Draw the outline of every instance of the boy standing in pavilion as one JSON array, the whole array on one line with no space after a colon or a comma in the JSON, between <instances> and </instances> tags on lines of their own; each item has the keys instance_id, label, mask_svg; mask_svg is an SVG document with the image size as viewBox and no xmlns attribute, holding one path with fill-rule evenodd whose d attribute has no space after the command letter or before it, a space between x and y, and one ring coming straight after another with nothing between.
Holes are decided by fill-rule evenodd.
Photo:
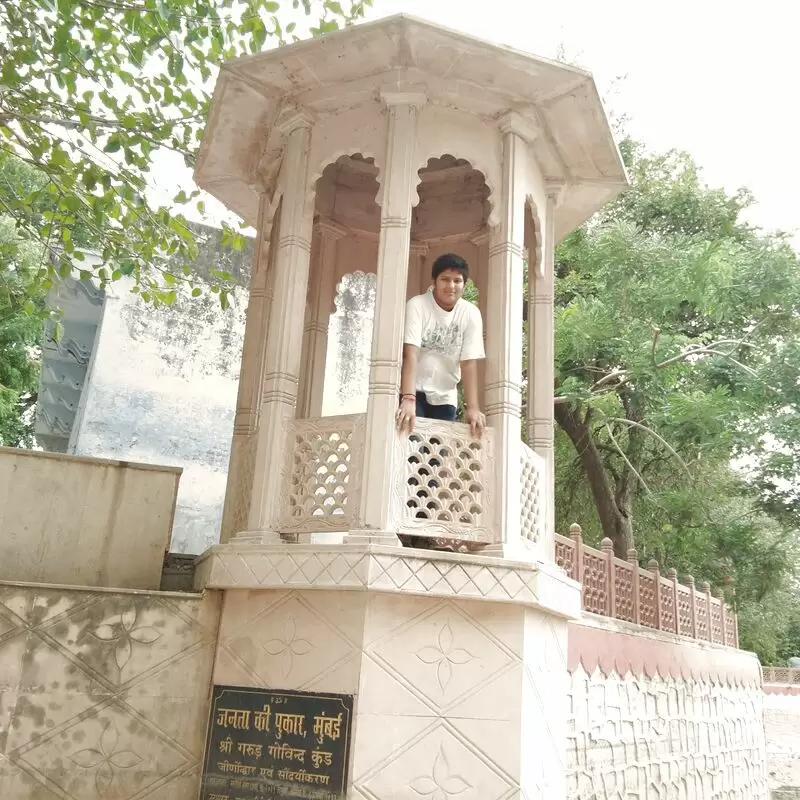
<instances>
[{"instance_id":1,"label":"boy standing in pavilion","mask_svg":"<svg viewBox=\"0 0 800 800\"><path fill-rule=\"evenodd\" d=\"M401 396L396 418L398 431L412 433L416 417L454 421L457 413L457 388L459 381L463 381L465 404L464 419L476 437L482 434L486 420L479 405L477 360L485 358L482 320L479 308L461 297L470 273L466 260L454 254L443 254L435 260L432 267L433 286L426 292L407 301L401 379Z\"/></svg>"}]
</instances>

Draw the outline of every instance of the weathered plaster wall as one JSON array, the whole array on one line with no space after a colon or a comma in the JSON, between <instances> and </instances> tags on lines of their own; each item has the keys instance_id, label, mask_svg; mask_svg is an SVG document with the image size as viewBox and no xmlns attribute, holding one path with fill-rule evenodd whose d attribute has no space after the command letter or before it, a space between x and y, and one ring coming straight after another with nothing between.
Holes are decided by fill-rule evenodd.
<instances>
[{"instance_id":1,"label":"weathered plaster wall","mask_svg":"<svg viewBox=\"0 0 800 800\"><path fill-rule=\"evenodd\" d=\"M568 800L744 800L768 800L767 774L760 667L750 653L694 642L586 614L581 622L569 624L569 662L571 678L568 748Z\"/></svg>"},{"instance_id":2,"label":"weathered plaster wall","mask_svg":"<svg viewBox=\"0 0 800 800\"><path fill-rule=\"evenodd\" d=\"M190 597L171 594L58 589L0 584L0 799L11 800L197 800L208 710L209 690L219 616L219 593Z\"/></svg>"},{"instance_id":3,"label":"weathered plaster wall","mask_svg":"<svg viewBox=\"0 0 800 800\"><path fill-rule=\"evenodd\" d=\"M180 469L0 447L0 580L51 583L71 585L142 589L159 589L164 555L168 546Z\"/></svg>"},{"instance_id":4,"label":"weathered plaster wall","mask_svg":"<svg viewBox=\"0 0 800 800\"><path fill-rule=\"evenodd\" d=\"M766 735L767 759L769 782L773 800L800 800L800 690L796 687L765 685L764 720Z\"/></svg>"},{"instance_id":5,"label":"weathered plaster wall","mask_svg":"<svg viewBox=\"0 0 800 800\"><path fill-rule=\"evenodd\" d=\"M190 299L181 293L173 306L155 309L130 292L130 283L124 280L110 286L86 392L85 408L74 441L76 454L184 467L178 494L171 551L200 553L218 540L236 402L247 296L245 289L235 291L230 309L223 311L215 294Z\"/></svg>"}]
</instances>

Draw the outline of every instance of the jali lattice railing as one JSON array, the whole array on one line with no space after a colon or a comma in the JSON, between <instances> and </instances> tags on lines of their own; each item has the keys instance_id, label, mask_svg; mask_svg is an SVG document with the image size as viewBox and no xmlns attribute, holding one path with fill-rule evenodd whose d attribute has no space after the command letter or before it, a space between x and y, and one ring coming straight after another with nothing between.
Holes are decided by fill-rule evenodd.
<instances>
[{"instance_id":1,"label":"jali lattice railing","mask_svg":"<svg viewBox=\"0 0 800 800\"><path fill-rule=\"evenodd\" d=\"M456 423L445 423L427 419L416 419L414 432L407 437L398 437L397 454L401 474L405 477L398 485L399 495L394 506L394 513L398 519L400 532L407 535L474 543L491 543L493 539L491 481L494 469L493 430L487 429L479 440L473 437L467 425Z\"/></svg>"},{"instance_id":2,"label":"jali lattice railing","mask_svg":"<svg viewBox=\"0 0 800 800\"><path fill-rule=\"evenodd\" d=\"M343 531L354 528L358 512L360 487L359 472L362 459L364 414L310 419L291 420L284 465L283 493L281 530L295 532Z\"/></svg>"},{"instance_id":3,"label":"jali lattice railing","mask_svg":"<svg viewBox=\"0 0 800 800\"><path fill-rule=\"evenodd\" d=\"M787 685L800 687L800 668L780 667L763 667L763 683Z\"/></svg>"},{"instance_id":4,"label":"jali lattice railing","mask_svg":"<svg viewBox=\"0 0 800 800\"><path fill-rule=\"evenodd\" d=\"M546 509L545 460L523 442L521 448L521 533L524 538L533 543L542 543L545 537Z\"/></svg>"},{"instance_id":5,"label":"jali lattice railing","mask_svg":"<svg viewBox=\"0 0 800 800\"><path fill-rule=\"evenodd\" d=\"M583 607L586 611L623 620L651 628L738 648L738 631L736 615L720 597L712 595L710 585L703 582L697 590L692 577L687 578L687 585L680 584L675 570L671 569L662 577L657 561L651 560L646 570L638 566L636 550L629 550L627 561L614 557L612 540L604 539L599 550L586 546L583 542L580 525L572 525L569 538L556 534L555 552L556 562L571 577L583 585Z\"/></svg>"}]
</instances>

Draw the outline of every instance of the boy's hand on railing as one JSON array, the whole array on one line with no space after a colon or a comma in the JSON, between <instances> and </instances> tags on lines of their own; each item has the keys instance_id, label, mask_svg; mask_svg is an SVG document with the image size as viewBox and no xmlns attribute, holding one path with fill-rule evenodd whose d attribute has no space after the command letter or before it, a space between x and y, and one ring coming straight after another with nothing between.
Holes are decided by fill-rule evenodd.
<instances>
[{"instance_id":1,"label":"boy's hand on railing","mask_svg":"<svg viewBox=\"0 0 800 800\"><path fill-rule=\"evenodd\" d=\"M476 438L482 438L486 423L485 416L478 407L467 407L465 414L465 423L469 425L472 435Z\"/></svg>"},{"instance_id":2,"label":"boy's hand on railing","mask_svg":"<svg viewBox=\"0 0 800 800\"><path fill-rule=\"evenodd\" d=\"M411 397L404 397L401 401L400 406L396 414L396 424L398 432L402 434L406 431L409 435L413 432L416 416L416 399Z\"/></svg>"}]
</instances>

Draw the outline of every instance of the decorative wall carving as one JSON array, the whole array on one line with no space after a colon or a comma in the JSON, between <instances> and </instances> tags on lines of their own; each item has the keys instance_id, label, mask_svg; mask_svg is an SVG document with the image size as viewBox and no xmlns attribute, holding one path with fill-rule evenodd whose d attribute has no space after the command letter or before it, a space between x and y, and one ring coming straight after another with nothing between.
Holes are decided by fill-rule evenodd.
<instances>
[{"instance_id":1,"label":"decorative wall carving","mask_svg":"<svg viewBox=\"0 0 800 800\"><path fill-rule=\"evenodd\" d=\"M423 555L412 549L375 546L295 545L268 547L233 543L217 547L205 555L197 566L197 585L206 588L233 588L244 589L321 588L370 589L385 592L506 601L524 604L539 602L545 589L543 581L547 583L547 592L572 591L563 575L544 572L535 564L507 564L492 558L428 551ZM570 614L572 594L568 599L560 598L553 601L569 603L563 610Z\"/></svg>"},{"instance_id":2,"label":"decorative wall carving","mask_svg":"<svg viewBox=\"0 0 800 800\"><path fill-rule=\"evenodd\" d=\"M196 800L219 612L217 597L178 597L174 595L27 588L0 585L0 798L24 800Z\"/></svg>"},{"instance_id":3,"label":"decorative wall carving","mask_svg":"<svg viewBox=\"0 0 800 800\"><path fill-rule=\"evenodd\" d=\"M551 739L560 729L539 725L543 711L552 712L551 696L559 693L563 704L565 683L554 693L553 672L566 678L564 622L531 609L451 598L386 596L379 593L328 591L256 591L229 593L220 630L220 650L213 680L221 684L272 686L307 691L339 692L358 695L353 747L351 799L380 800L391 797L435 800L503 800L524 795L532 800L549 800L563 796L544 768L539 790L526 781L520 747L509 746L524 729L548 764L559 764L550 754L564 749ZM296 658L289 673L284 675L285 660L273 654L272 641L290 616L293 620L295 641L314 642L313 652ZM527 691L532 692L530 705L522 699ZM536 702L537 697L545 698L543 710Z\"/></svg>"},{"instance_id":4,"label":"decorative wall carving","mask_svg":"<svg viewBox=\"0 0 800 800\"><path fill-rule=\"evenodd\" d=\"M763 697L758 662L752 654L693 642L662 634L646 633L621 623L604 622L604 628L584 623L569 623L569 665L571 677L568 746L568 800L630 800L634 798L652 800L764 800L768 799L764 728L762 724Z\"/></svg>"},{"instance_id":5,"label":"decorative wall carving","mask_svg":"<svg viewBox=\"0 0 800 800\"><path fill-rule=\"evenodd\" d=\"M741 687L656 676L603 674L599 668L590 674L579 666L572 674L570 697L570 731L568 741L568 800L628 800L634 798L661 800L684 798L694 800L768 800L767 790L764 734L762 723L762 696L759 686Z\"/></svg>"}]
</instances>

